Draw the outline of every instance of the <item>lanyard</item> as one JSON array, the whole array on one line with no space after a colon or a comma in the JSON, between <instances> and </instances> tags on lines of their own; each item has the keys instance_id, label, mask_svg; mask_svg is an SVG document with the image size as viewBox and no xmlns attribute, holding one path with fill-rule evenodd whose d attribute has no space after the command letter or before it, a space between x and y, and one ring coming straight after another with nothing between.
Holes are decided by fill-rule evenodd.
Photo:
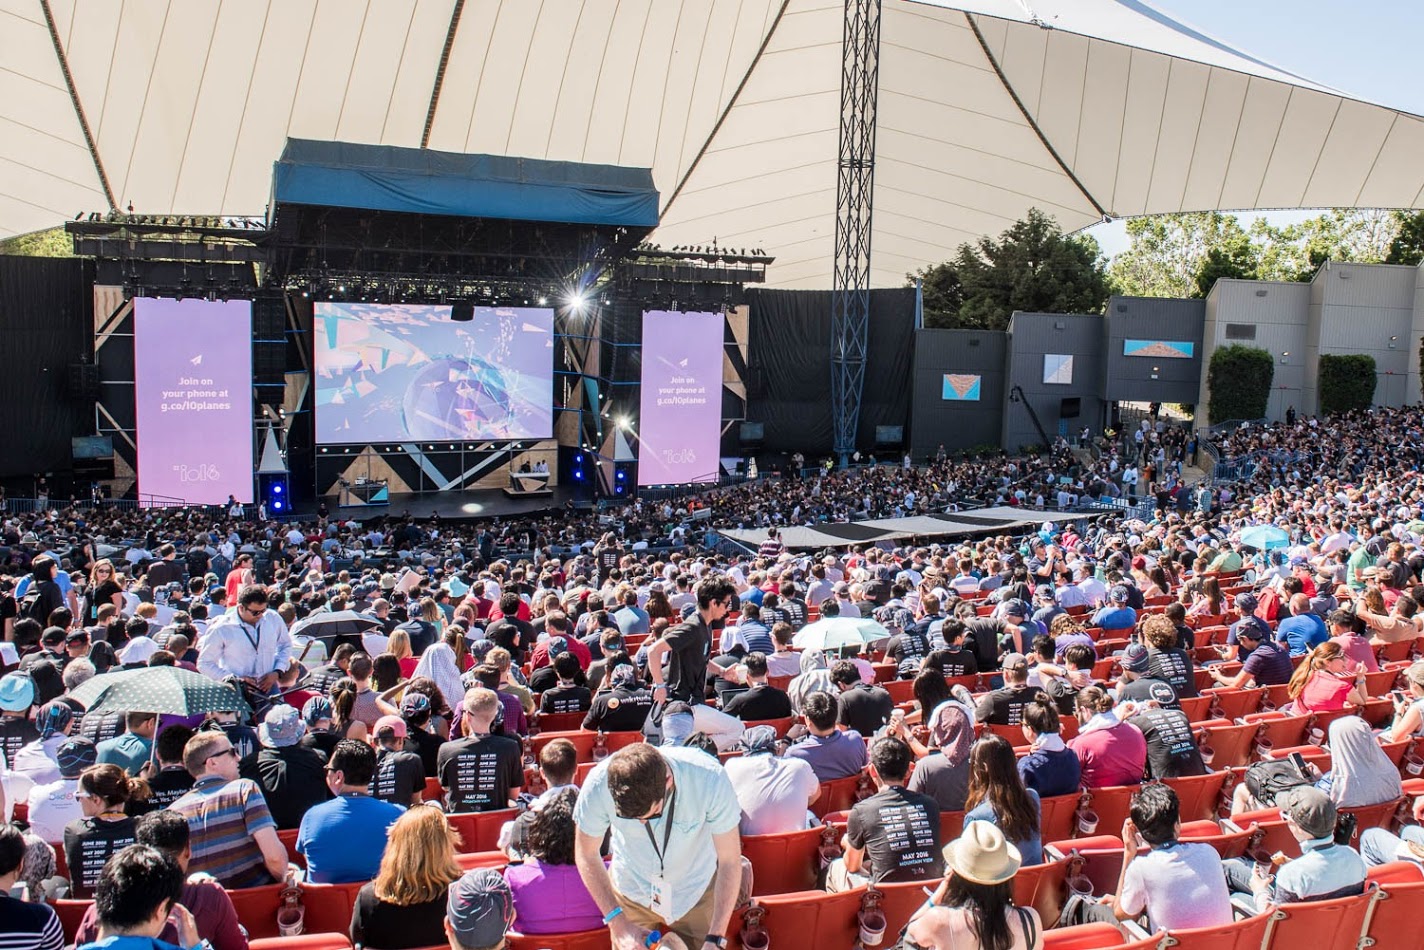
<instances>
[{"instance_id":1,"label":"lanyard","mask_svg":"<svg viewBox=\"0 0 1424 950\"><path fill-rule=\"evenodd\" d=\"M260 636L260 626L250 626L243 621L239 619L239 625L243 632L245 637L253 649L255 654L259 653Z\"/></svg>"},{"instance_id":2,"label":"lanyard","mask_svg":"<svg viewBox=\"0 0 1424 950\"><path fill-rule=\"evenodd\" d=\"M653 848L660 861L660 875L665 871L665 857L670 837L675 806L675 800L676 788L668 797L662 817L665 823L664 828L662 847L659 848L650 823L645 823L644 827Z\"/></svg>"}]
</instances>

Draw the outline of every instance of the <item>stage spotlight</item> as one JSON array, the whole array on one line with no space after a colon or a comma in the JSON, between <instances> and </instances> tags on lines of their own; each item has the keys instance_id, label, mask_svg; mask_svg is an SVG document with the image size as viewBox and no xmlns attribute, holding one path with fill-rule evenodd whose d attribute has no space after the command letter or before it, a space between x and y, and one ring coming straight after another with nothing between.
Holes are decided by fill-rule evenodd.
<instances>
[{"instance_id":1,"label":"stage spotlight","mask_svg":"<svg viewBox=\"0 0 1424 950\"><path fill-rule=\"evenodd\" d=\"M542 296L538 298L538 305L542 307L547 305L547 298Z\"/></svg>"},{"instance_id":2,"label":"stage spotlight","mask_svg":"<svg viewBox=\"0 0 1424 950\"><path fill-rule=\"evenodd\" d=\"M565 300L565 304L574 311L580 311L584 310L588 303L588 297L582 291L570 293Z\"/></svg>"}]
</instances>

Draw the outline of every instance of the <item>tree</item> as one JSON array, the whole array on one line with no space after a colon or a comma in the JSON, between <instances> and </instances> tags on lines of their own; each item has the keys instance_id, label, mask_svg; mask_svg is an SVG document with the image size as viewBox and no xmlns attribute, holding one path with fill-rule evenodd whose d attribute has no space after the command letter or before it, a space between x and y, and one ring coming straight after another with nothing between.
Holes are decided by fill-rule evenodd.
<instances>
[{"instance_id":1,"label":"tree","mask_svg":"<svg viewBox=\"0 0 1424 950\"><path fill-rule=\"evenodd\" d=\"M1377 384L1376 366L1375 359L1367 354L1342 355L1338 354L1322 354L1319 359L1319 405L1322 414L1365 409L1372 405Z\"/></svg>"},{"instance_id":2,"label":"tree","mask_svg":"<svg viewBox=\"0 0 1424 950\"><path fill-rule=\"evenodd\" d=\"M1204 297L1211 284L1199 289L1199 277L1207 264L1219 269L1225 264L1232 275L1254 276L1255 262L1250 237L1235 216L1218 212L1196 212L1133 218L1125 223L1131 246L1113 259L1109 273L1117 292L1125 295L1163 297ZM1209 261L1212 250L1221 252Z\"/></svg>"},{"instance_id":3,"label":"tree","mask_svg":"<svg viewBox=\"0 0 1424 950\"><path fill-rule=\"evenodd\" d=\"M1250 243L1224 245L1210 248L1199 265L1194 279L1195 291L1191 296L1205 298L1218 279L1251 279L1256 276L1257 262L1255 254Z\"/></svg>"},{"instance_id":4,"label":"tree","mask_svg":"<svg viewBox=\"0 0 1424 950\"><path fill-rule=\"evenodd\" d=\"M1042 312L1102 313L1110 290L1097 242L1090 237L1065 235L1051 216L1032 208L1027 215L996 238L985 237L973 244L962 244L953 259L907 276L911 284L922 279L926 326L1005 330L1014 311Z\"/></svg>"},{"instance_id":5,"label":"tree","mask_svg":"<svg viewBox=\"0 0 1424 950\"><path fill-rule=\"evenodd\" d=\"M1251 237L1260 249L1260 262L1257 276L1262 279L1308 282L1325 262L1333 260L1366 263L1383 262L1399 226L1392 212L1380 210L1340 210L1336 209L1298 223L1278 228L1269 224L1264 218L1255 220L1251 228Z\"/></svg>"},{"instance_id":6,"label":"tree","mask_svg":"<svg viewBox=\"0 0 1424 950\"><path fill-rule=\"evenodd\" d=\"M1256 419L1264 417L1273 380L1274 364L1270 353L1264 349L1240 344L1233 344L1217 348L1213 353L1208 369L1208 420L1211 425L1234 419Z\"/></svg>"},{"instance_id":7,"label":"tree","mask_svg":"<svg viewBox=\"0 0 1424 950\"><path fill-rule=\"evenodd\" d=\"M1387 263L1416 266L1424 261L1424 212L1397 212L1393 216L1397 229L1384 258Z\"/></svg>"},{"instance_id":8,"label":"tree","mask_svg":"<svg viewBox=\"0 0 1424 950\"><path fill-rule=\"evenodd\" d=\"M74 257L72 241L62 226L54 228L21 234L0 241L0 254L19 256L40 257Z\"/></svg>"}]
</instances>

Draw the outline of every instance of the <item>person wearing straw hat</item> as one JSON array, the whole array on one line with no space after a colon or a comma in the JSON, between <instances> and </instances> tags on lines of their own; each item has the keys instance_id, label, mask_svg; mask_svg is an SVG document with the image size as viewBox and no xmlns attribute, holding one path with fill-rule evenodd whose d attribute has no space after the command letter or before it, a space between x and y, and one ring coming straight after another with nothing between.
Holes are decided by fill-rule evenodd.
<instances>
[{"instance_id":1,"label":"person wearing straw hat","mask_svg":"<svg viewBox=\"0 0 1424 950\"><path fill-rule=\"evenodd\" d=\"M1034 909L1013 907L1013 879L1022 862L1018 851L994 824L975 821L966 826L962 836L943 847L946 875L931 898L914 914L906 930L905 945L930 950L1035 950L1043 946L1041 921Z\"/></svg>"}]
</instances>

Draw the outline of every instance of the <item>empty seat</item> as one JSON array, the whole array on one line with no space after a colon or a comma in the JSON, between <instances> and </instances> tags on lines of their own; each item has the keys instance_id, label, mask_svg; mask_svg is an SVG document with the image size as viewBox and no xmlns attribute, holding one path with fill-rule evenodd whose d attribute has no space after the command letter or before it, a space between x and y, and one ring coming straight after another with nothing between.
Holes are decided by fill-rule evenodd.
<instances>
[{"instance_id":1,"label":"empty seat","mask_svg":"<svg viewBox=\"0 0 1424 950\"><path fill-rule=\"evenodd\" d=\"M518 814L518 809L508 808L495 811L451 814L447 816L451 826L459 836L460 840L457 850L461 852L476 852L497 850L499 831L503 824L514 819Z\"/></svg>"},{"instance_id":2,"label":"empty seat","mask_svg":"<svg viewBox=\"0 0 1424 950\"><path fill-rule=\"evenodd\" d=\"M1355 947L1364 935L1367 914L1375 896L1372 884L1363 895L1327 900L1284 904L1276 906L1270 915L1270 926L1266 938L1261 945L1262 950L1299 950L1304 947L1337 948Z\"/></svg>"},{"instance_id":3,"label":"empty seat","mask_svg":"<svg viewBox=\"0 0 1424 950\"><path fill-rule=\"evenodd\" d=\"M226 890L232 902L239 922L246 930L250 939L278 936L277 917L281 894L285 887L282 883L258 887Z\"/></svg>"},{"instance_id":4,"label":"empty seat","mask_svg":"<svg viewBox=\"0 0 1424 950\"><path fill-rule=\"evenodd\" d=\"M1225 925L1168 931L1166 945L1183 950L1260 950L1271 922L1269 915L1262 914L1241 919Z\"/></svg>"},{"instance_id":5,"label":"empty seat","mask_svg":"<svg viewBox=\"0 0 1424 950\"><path fill-rule=\"evenodd\" d=\"M822 817L831 812L848 810L863 796L861 791L870 792L869 777L865 772L843 778L821 783L821 794L809 809L818 816Z\"/></svg>"},{"instance_id":6,"label":"empty seat","mask_svg":"<svg viewBox=\"0 0 1424 950\"><path fill-rule=\"evenodd\" d=\"M741 947L739 936L750 921L759 919L759 926L766 931L772 947L792 948L803 947L850 948L859 932L857 917L867 888L859 887L849 891L833 894L820 891L805 891L755 898L751 906L735 910L727 933L732 942ZM609 945L606 929L603 933L603 950ZM528 948L548 946L540 944L524 944Z\"/></svg>"},{"instance_id":7,"label":"empty seat","mask_svg":"<svg viewBox=\"0 0 1424 950\"><path fill-rule=\"evenodd\" d=\"M772 895L815 888L818 871L818 853L822 840L823 828L816 827L784 834L746 835L741 837L742 855L751 862L754 872L754 896Z\"/></svg>"},{"instance_id":8,"label":"empty seat","mask_svg":"<svg viewBox=\"0 0 1424 950\"><path fill-rule=\"evenodd\" d=\"M1197 776L1164 779L1163 781L1176 792L1179 802L1180 818L1184 822L1215 818L1218 813L1224 786L1230 775L1224 770Z\"/></svg>"},{"instance_id":9,"label":"empty seat","mask_svg":"<svg viewBox=\"0 0 1424 950\"><path fill-rule=\"evenodd\" d=\"M1110 834L1119 832L1129 814L1131 798L1141 786L1109 786L1090 790L1090 798L1088 806L1098 817L1097 834Z\"/></svg>"},{"instance_id":10,"label":"empty seat","mask_svg":"<svg viewBox=\"0 0 1424 950\"><path fill-rule=\"evenodd\" d=\"M579 712L570 712L566 713L542 713L538 715L537 725L541 734L545 732L557 732L579 730L587 713Z\"/></svg>"},{"instance_id":11,"label":"empty seat","mask_svg":"<svg viewBox=\"0 0 1424 950\"><path fill-rule=\"evenodd\" d=\"M1421 910L1424 910L1424 882L1412 883L1386 881L1380 883L1368 920L1366 940L1361 946L1376 947L1382 950L1424 950L1424 927L1420 926Z\"/></svg>"},{"instance_id":12,"label":"empty seat","mask_svg":"<svg viewBox=\"0 0 1424 950\"><path fill-rule=\"evenodd\" d=\"M1217 850L1223 859L1241 856L1247 851L1252 833L1249 829L1224 829L1218 821L1201 820L1182 823L1179 835L1180 840L1208 844Z\"/></svg>"},{"instance_id":13,"label":"empty seat","mask_svg":"<svg viewBox=\"0 0 1424 950\"><path fill-rule=\"evenodd\" d=\"M80 900L61 899L51 902L64 932L66 944L74 944L79 926L88 910L94 904L92 899Z\"/></svg>"},{"instance_id":14,"label":"empty seat","mask_svg":"<svg viewBox=\"0 0 1424 950\"><path fill-rule=\"evenodd\" d=\"M1130 942L1117 927L1106 923L1093 923L1046 931L1043 934L1042 950L1095 950L1099 948L1138 948L1144 950L1157 947L1162 939L1160 934Z\"/></svg>"},{"instance_id":15,"label":"empty seat","mask_svg":"<svg viewBox=\"0 0 1424 950\"><path fill-rule=\"evenodd\" d=\"M1246 765L1250 761L1258 726L1253 723L1238 723L1218 718L1195 724L1193 729L1201 746L1210 748L1212 753L1209 764L1214 769Z\"/></svg>"},{"instance_id":16,"label":"empty seat","mask_svg":"<svg viewBox=\"0 0 1424 950\"><path fill-rule=\"evenodd\" d=\"M349 938L345 932L322 933L312 932L296 936L263 938L249 941L249 950L348 950L352 945Z\"/></svg>"}]
</instances>

